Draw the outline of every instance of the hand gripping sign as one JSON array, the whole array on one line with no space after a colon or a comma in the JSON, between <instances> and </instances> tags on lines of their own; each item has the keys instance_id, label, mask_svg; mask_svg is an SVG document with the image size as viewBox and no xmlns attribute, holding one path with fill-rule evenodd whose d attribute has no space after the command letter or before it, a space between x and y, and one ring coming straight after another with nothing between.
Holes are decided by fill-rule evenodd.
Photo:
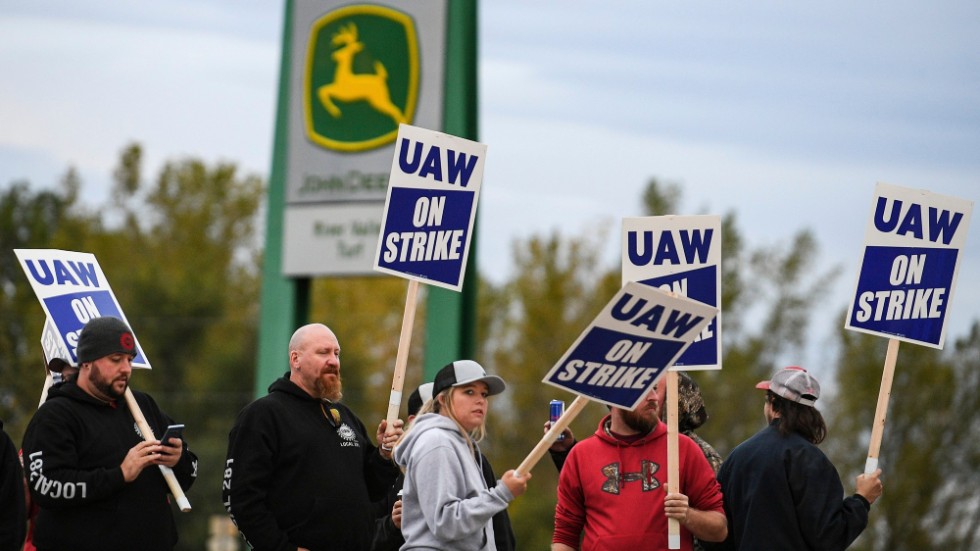
<instances>
[{"instance_id":1,"label":"hand gripping sign","mask_svg":"<svg viewBox=\"0 0 980 551\"><path fill-rule=\"evenodd\" d=\"M408 278L409 284L387 415L388 427L397 418L401 400L405 369L412 332L418 283L423 282L457 291L462 287L484 169L487 145L438 132L401 124L396 141L379 243L374 266L376 271Z\"/></svg>"},{"instance_id":2,"label":"hand gripping sign","mask_svg":"<svg viewBox=\"0 0 980 551\"><path fill-rule=\"evenodd\" d=\"M877 469L880 447L900 340L940 349L944 345L946 322L956 280L961 251L965 242L974 202L920 190L879 183L875 189L871 214L865 233L865 248L853 299L849 305L845 328L852 330L884 336L889 340L865 472L872 473Z\"/></svg>"},{"instance_id":3,"label":"hand gripping sign","mask_svg":"<svg viewBox=\"0 0 980 551\"><path fill-rule=\"evenodd\" d=\"M77 365L77 339L84 325L92 319L105 316L117 317L129 324L118 303L99 264L93 254L49 249L16 249L15 253L29 281L47 316L41 342L46 362L54 357L62 357L72 365ZM181 511L186 512L191 511L191 506L171 469L163 465L158 465ZM145 440L155 440L152 429L146 421L130 389L126 388L125 399L132 415ZM132 363L133 367L150 369L150 365L145 356L134 333L137 354Z\"/></svg>"},{"instance_id":4,"label":"hand gripping sign","mask_svg":"<svg viewBox=\"0 0 980 551\"><path fill-rule=\"evenodd\" d=\"M688 297L713 307L721 307L721 217L716 215L681 216L671 215L646 217L624 218L622 229L622 282L635 281L656 287L674 296ZM719 312L678 359L666 375L666 403L668 492L679 492L678 391L678 379L676 370L721 370L721 313ZM680 525L676 519L668 519L668 549L680 549Z\"/></svg>"},{"instance_id":5,"label":"hand gripping sign","mask_svg":"<svg viewBox=\"0 0 980 551\"><path fill-rule=\"evenodd\" d=\"M651 390L657 381L716 315L717 309L686 298L669 296L656 288L630 281L619 291L544 378L543 382L568 390L579 395L516 470L519 474L529 472L556 439L591 399L616 407L633 410Z\"/></svg>"}]
</instances>

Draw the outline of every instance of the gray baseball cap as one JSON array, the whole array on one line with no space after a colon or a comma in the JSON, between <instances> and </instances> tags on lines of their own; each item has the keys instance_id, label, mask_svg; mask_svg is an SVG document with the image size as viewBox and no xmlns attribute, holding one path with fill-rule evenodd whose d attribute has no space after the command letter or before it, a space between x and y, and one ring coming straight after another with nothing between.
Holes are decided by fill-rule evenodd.
<instances>
[{"instance_id":1,"label":"gray baseball cap","mask_svg":"<svg viewBox=\"0 0 980 551\"><path fill-rule=\"evenodd\" d=\"M436 374L432 391L434 397L447 388L463 385L479 381L486 383L488 387L488 395L495 395L505 391L506 383L500 377L493 375L488 375L483 367L475 361L469 360L458 360L445 366Z\"/></svg>"},{"instance_id":2,"label":"gray baseball cap","mask_svg":"<svg viewBox=\"0 0 980 551\"><path fill-rule=\"evenodd\" d=\"M770 380L758 382L756 388L768 390L788 400L808 406L813 407L820 394L820 386L817 380L802 367L790 366L777 371Z\"/></svg>"}]
</instances>

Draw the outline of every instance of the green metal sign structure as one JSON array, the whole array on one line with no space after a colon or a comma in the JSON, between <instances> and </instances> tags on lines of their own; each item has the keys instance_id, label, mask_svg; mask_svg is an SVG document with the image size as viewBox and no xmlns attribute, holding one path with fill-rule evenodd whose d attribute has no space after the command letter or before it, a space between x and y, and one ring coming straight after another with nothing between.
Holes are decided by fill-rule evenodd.
<instances>
[{"instance_id":1,"label":"green metal sign structure","mask_svg":"<svg viewBox=\"0 0 980 551\"><path fill-rule=\"evenodd\" d=\"M414 124L476 141L477 135L476 0L395 0L383 3L347 4L307 0L286 0L273 156L269 180L265 254L262 277L259 344L254 393L264 396L267 386L287 369L285 350L294 329L308 322L311 277L370 274L387 182L387 175L399 122ZM462 293L433 287L427 293L424 375L429 380L445 362L474 355L477 279L477 235L474 231Z\"/></svg>"}]
</instances>

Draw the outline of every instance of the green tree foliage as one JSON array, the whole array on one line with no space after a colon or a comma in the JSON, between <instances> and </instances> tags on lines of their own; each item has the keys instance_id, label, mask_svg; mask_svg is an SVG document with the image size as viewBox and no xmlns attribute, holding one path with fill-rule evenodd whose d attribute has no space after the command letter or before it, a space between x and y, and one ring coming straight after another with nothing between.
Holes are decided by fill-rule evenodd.
<instances>
[{"instance_id":1,"label":"green tree foliage","mask_svg":"<svg viewBox=\"0 0 980 551\"><path fill-rule=\"evenodd\" d=\"M980 485L980 448L976 437L980 419L980 324L975 323L968 336L957 340L952 350L947 352L903 342L899 348L879 460L883 472L884 494L872 508L869 528L854 545L855 550L973 550L980 544L980 509L976 490ZM846 489L853 490L853 478L863 470L881 381L887 338L840 329L840 349L836 375L837 386L847 392L839 392L833 400L829 450L843 476Z\"/></svg>"},{"instance_id":2,"label":"green tree foliage","mask_svg":"<svg viewBox=\"0 0 980 551\"><path fill-rule=\"evenodd\" d=\"M28 182L15 182L5 189L0 196L0 416L4 422L6 431L18 442L37 405L45 375L43 358L39 342L44 315L36 298L13 251L17 249L46 248L74 249L90 232L99 230L97 220L81 211L77 204L80 183L74 170L70 169L54 190L32 191Z\"/></svg>"},{"instance_id":3,"label":"green tree foliage","mask_svg":"<svg viewBox=\"0 0 980 551\"><path fill-rule=\"evenodd\" d=\"M723 250L723 370L695 375L701 384L712 420L697 432L712 444L724 457L736 445L762 428L762 396L753 388L757 382L768 378L775 370L788 364L797 364L804 354L811 311L827 291L837 274L837 267L821 273L817 261L817 245L810 231L802 230L794 235L788 247L781 245L759 248L750 252ZM725 217L724 231L738 240L740 235L734 226L734 214Z\"/></svg>"},{"instance_id":4,"label":"green tree foliage","mask_svg":"<svg viewBox=\"0 0 980 551\"><path fill-rule=\"evenodd\" d=\"M805 346L810 310L831 285L838 271L835 267L821 273L817 263L817 242L809 231L801 230L793 236L789 244L778 244L747 250L734 211L722 215L722 370L691 374L700 384L710 419L698 432L724 456L736 445L759 430L762 423L762 399L753 386L760 380L766 379L788 357L800 357ZM681 213L682 190L678 184L664 184L653 179L642 194L646 215L655 216Z\"/></svg>"}]
</instances>

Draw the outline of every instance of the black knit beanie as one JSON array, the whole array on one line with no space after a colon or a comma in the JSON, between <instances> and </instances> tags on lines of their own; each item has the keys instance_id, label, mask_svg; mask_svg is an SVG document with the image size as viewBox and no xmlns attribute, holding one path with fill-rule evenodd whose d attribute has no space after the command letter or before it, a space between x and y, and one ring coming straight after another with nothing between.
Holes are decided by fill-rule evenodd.
<instances>
[{"instance_id":1,"label":"black knit beanie","mask_svg":"<svg viewBox=\"0 0 980 551\"><path fill-rule=\"evenodd\" d=\"M134 337L130 328L121 319L107 316L90 320L83 328L79 337L77 349L77 359L79 364L90 362L115 353L121 353L135 356L137 352Z\"/></svg>"}]
</instances>

